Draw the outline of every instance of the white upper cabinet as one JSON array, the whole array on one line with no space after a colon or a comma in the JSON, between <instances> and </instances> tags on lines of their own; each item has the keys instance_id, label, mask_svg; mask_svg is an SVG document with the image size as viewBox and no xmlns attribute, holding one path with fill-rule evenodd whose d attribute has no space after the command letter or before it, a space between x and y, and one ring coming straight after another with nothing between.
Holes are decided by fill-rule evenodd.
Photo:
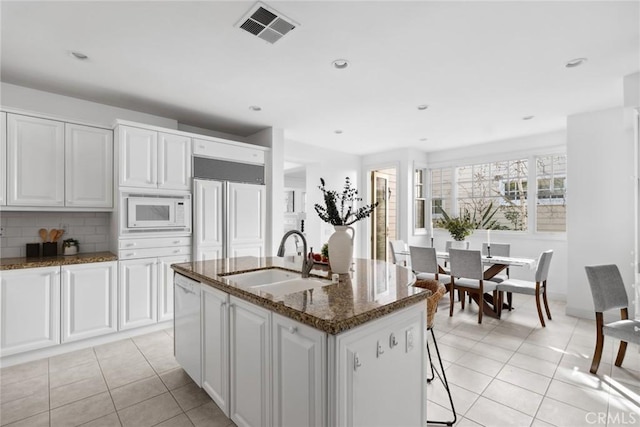
<instances>
[{"instance_id":1,"label":"white upper cabinet","mask_svg":"<svg viewBox=\"0 0 640 427\"><path fill-rule=\"evenodd\" d=\"M57 121L13 114L7 114L7 176L8 184L7 193L8 205L21 206L64 206L64 123Z\"/></svg>"},{"instance_id":2,"label":"white upper cabinet","mask_svg":"<svg viewBox=\"0 0 640 427\"><path fill-rule=\"evenodd\" d=\"M176 190L189 190L191 174L191 138L183 136L151 130L121 125L119 129L119 185L126 187L156 188Z\"/></svg>"},{"instance_id":3,"label":"white upper cabinet","mask_svg":"<svg viewBox=\"0 0 640 427\"><path fill-rule=\"evenodd\" d=\"M113 206L113 134L110 130L72 124L65 124L65 179L66 205L77 207L95 207L108 208Z\"/></svg>"},{"instance_id":4,"label":"white upper cabinet","mask_svg":"<svg viewBox=\"0 0 640 427\"><path fill-rule=\"evenodd\" d=\"M149 130L131 127L119 126L119 182L121 186L157 188L157 132Z\"/></svg>"},{"instance_id":5,"label":"white upper cabinet","mask_svg":"<svg viewBox=\"0 0 640 427\"><path fill-rule=\"evenodd\" d=\"M7 114L1 111L0 116L0 167L4 172L0 174L0 205L6 205L6 140L7 118Z\"/></svg>"},{"instance_id":6,"label":"white upper cabinet","mask_svg":"<svg viewBox=\"0 0 640 427\"><path fill-rule=\"evenodd\" d=\"M191 175L191 138L179 135L164 133L160 132L158 135L158 165L157 184L158 188L188 190L192 187L190 181Z\"/></svg>"}]
</instances>

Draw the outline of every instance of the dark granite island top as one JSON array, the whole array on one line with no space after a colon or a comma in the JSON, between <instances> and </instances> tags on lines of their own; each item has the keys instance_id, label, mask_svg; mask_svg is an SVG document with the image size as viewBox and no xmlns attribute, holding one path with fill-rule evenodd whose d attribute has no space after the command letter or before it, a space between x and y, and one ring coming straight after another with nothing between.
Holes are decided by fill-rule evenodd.
<instances>
[{"instance_id":1,"label":"dark granite island top","mask_svg":"<svg viewBox=\"0 0 640 427\"><path fill-rule=\"evenodd\" d=\"M364 259L354 259L353 272L340 275L339 283L332 283L313 290L297 292L278 297L274 297L263 292L241 288L225 275L271 268L278 268L300 272L301 258L289 256L284 258L274 257L259 258L255 257L243 257L191 262L171 265L176 272L287 317L334 335L425 300L431 294L428 290L412 286L417 278L410 269L381 261ZM331 279L329 267L317 264L311 272L312 276Z\"/></svg>"}]
</instances>

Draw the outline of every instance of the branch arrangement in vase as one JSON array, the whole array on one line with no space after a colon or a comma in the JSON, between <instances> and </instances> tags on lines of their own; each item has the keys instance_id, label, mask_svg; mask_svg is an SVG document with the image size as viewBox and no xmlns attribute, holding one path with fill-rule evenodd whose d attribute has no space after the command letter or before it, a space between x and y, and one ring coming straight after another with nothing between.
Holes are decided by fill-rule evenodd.
<instances>
[{"instance_id":1,"label":"branch arrangement in vase","mask_svg":"<svg viewBox=\"0 0 640 427\"><path fill-rule=\"evenodd\" d=\"M315 204L314 208L321 220L335 226L346 226L368 217L375 209L378 205L378 202L371 205L366 205L354 210L354 203L363 200L358 196L358 190L351 185L350 177L346 177L342 193L332 190L325 189L325 182L323 178L320 178L321 184L318 188L322 191L325 205Z\"/></svg>"}]
</instances>

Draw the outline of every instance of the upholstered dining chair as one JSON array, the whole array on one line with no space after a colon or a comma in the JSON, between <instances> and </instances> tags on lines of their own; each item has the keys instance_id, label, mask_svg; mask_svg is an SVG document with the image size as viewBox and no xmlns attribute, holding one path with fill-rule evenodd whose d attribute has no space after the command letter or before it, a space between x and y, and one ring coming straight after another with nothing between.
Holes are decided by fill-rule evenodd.
<instances>
[{"instance_id":1,"label":"upholstered dining chair","mask_svg":"<svg viewBox=\"0 0 640 427\"><path fill-rule=\"evenodd\" d=\"M410 246L409 249L412 269L416 275L417 280L435 280L445 284L450 284L450 276L439 273L439 268L435 248L427 247Z\"/></svg>"},{"instance_id":2,"label":"upholstered dining chair","mask_svg":"<svg viewBox=\"0 0 640 427\"><path fill-rule=\"evenodd\" d=\"M539 258L535 275L535 282L516 279L509 279L502 282L498 283L497 288L499 300L497 306L499 313L502 309L503 297L503 292L525 294L530 295L534 295L539 318L542 327L546 327L545 322L541 308L540 297L542 297L548 319L552 320L547 298L547 280L550 264L553 254L553 250L549 250L542 253ZM508 307L511 311L511 299L508 297Z\"/></svg>"},{"instance_id":3,"label":"upholstered dining chair","mask_svg":"<svg viewBox=\"0 0 640 427\"><path fill-rule=\"evenodd\" d=\"M449 253L449 250L453 247L454 243L454 241L446 241L445 244L445 252ZM459 243L462 246L457 249L469 249L470 243L469 241L464 241ZM448 261L444 261L444 268L448 273Z\"/></svg>"},{"instance_id":4,"label":"upholstered dining chair","mask_svg":"<svg viewBox=\"0 0 640 427\"><path fill-rule=\"evenodd\" d=\"M497 301L496 283L483 280L484 271L482 263L481 252L477 250L471 250L449 249L449 258L451 267L450 296L450 316L453 315L454 300L453 291L457 288L460 292L459 299L464 310L465 302L465 292L472 294L477 294L479 307L478 318L478 324L482 323L484 304L484 300L483 296L485 292L493 292L493 300Z\"/></svg>"},{"instance_id":5,"label":"upholstered dining chair","mask_svg":"<svg viewBox=\"0 0 640 427\"><path fill-rule=\"evenodd\" d=\"M590 372L596 374L601 358L604 342L604 336L607 335L620 340L620 345L615 362L615 366L621 367L625 355L628 341L640 345L640 321L628 319L628 296L617 265L600 265L598 266L586 266L585 269L590 286L594 304L596 319L596 344ZM603 314L606 310L620 309L621 320L603 324Z\"/></svg>"},{"instance_id":6,"label":"upholstered dining chair","mask_svg":"<svg viewBox=\"0 0 640 427\"><path fill-rule=\"evenodd\" d=\"M408 245L402 240L389 240L389 248L391 256L391 260L393 264L398 264L404 266L408 266L409 257L407 253L408 251Z\"/></svg>"},{"instance_id":7,"label":"upholstered dining chair","mask_svg":"<svg viewBox=\"0 0 640 427\"><path fill-rule=\"evenodd\" d=\"M448 395L453 416L453 420L449 421L441 421L427 420L427 424L444 424L448 426L453 426L457 420L457 416L455 410L450 388L447 379L441 356L439 352L435 333L433 329L435 316L439 300L443 297L446 292L445 285L436 281L431 279L425 280L417 280L414 286L429 289L432 293L427 299L427 331L431 333L433 344L439 363L439 370L433 361L428 338L426 346L431 372L429 379L427 377L427 383L431 383L437 376L442 383Z\"/></svg>"}]
</instances>

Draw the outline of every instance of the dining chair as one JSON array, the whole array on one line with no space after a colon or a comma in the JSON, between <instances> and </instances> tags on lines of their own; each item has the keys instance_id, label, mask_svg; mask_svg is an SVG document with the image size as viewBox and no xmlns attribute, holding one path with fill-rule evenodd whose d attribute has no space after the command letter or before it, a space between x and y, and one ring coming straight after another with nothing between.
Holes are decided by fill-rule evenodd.
<instances>
[{"instance_id":1,"label":"dining chair","mask_svg":"<svg viewBox=\"0 0 640 427\"><path fill-rule=\"evenodd\" d=\"M446 241L445 244L445 252L449 253L449 250L453 247L454 241ZM457 249L469 249L470 242L466 241L462 241L464 242L458 242L458 243L463 246ZM444 260L444 268L448 273L448 261Z\"/></svg>"},{"instance_id":2,"label":"dining chair","mask_svg":"<svg viewBox=\"0 0 640 427\"><path fill-rule=\"evenodd\" d=\"M403 266L407 266L409 258L408 253L408 245L402 240L389 240L389 247L391 256L391 260L393 264L398 264Z\"/></svg>"},{"instance_id":3,"label":"dining chair","mask_svg":"<svg viewBox=\"0 0 640 427\"><path fill-rule=\"evenodd\" d=\"M547 298L547 280L550 264L553 254L553 250L549 250L542 253L539 258L535 275L535 282L516 279L509 279L497 284L497 288L499 300L497 306L499 315L502 309L503 297L503 292L525 294L530 295L534 295L539 318L542 327L546 327L540 303L540 295L542 297L548 319L552 320ZM511 299L508 299L508 309L511 310Z\"/></svg>"},{"instance_id":4,"label":"dining chair","mask_svg":"<svg viewBox=\"0 0 640 427\"><path fill-rule=\"evenodd\" d=\"M435 280L441 283L448 284L450 281L450 276L439 273L439 267L435 248L427 247L410 246L409 250L410 254L411 264L412 269L416 275L417 280Z\"/></svg>"},{"instance_id":5,"label":"dining chair","mask_svg":"<svg viewBox=\"0 0 640 427\"><path fill-rule=\"evenodd\" d=\"M427 331L431 333L433 343L439 363L440 369L436 367L432 358L428 337L427 335L426 345L431 373L429 378L427 378L427 383L431 383L437 376L442 383L448 395L453 416L453 420L449 421L439 421L427 420L427 424L444 424L452 427L457 422L457 414L456 414L450 388L448 382L442 360L437 343L436 336L433 329L435 316L439 300L443 297L446 292L446 288L444 284L431 279L425 280L417 280L414 286L431 290L431 294L427 299Z\"/></svg>"},{"instance_id":6,"label":"dining chair","mask_svg":"<svg viewBox=\"0 0 640 427\"><path fill-rule=\"evenodd\" d=\"M596 318L596 344L590 372L596 374L601 358L604 342L604 336L607 335L620 340L620 345L614 366L620 367L624 359L628 341L640 345L640 321L628 319L628 296L617 265L600 265L598 266L586 266L585 268L593 299ZM604 324L603 319L603 312L613 309L620 309L620 320Z\"/></svg>"},{"instance_id":7,"label":"dining chair","mask_svg":"<svg viewBox=\"0 0 640 427\"><path fill-rule=\"evenodd\" d=\"M493 292L493 302L497 301L496 283L483 280L484 272L481 255L481 251L475 250L449 249L449 258L451 267L450 294L450 316L453 315L454 300L453 291L457 288L460 292L459 299L464 310L465 302L465 293L476 295L479 307L478 319L478 323L481 324L483 315L484 305L484 292Z\"/></svg>"}]
</instances>

